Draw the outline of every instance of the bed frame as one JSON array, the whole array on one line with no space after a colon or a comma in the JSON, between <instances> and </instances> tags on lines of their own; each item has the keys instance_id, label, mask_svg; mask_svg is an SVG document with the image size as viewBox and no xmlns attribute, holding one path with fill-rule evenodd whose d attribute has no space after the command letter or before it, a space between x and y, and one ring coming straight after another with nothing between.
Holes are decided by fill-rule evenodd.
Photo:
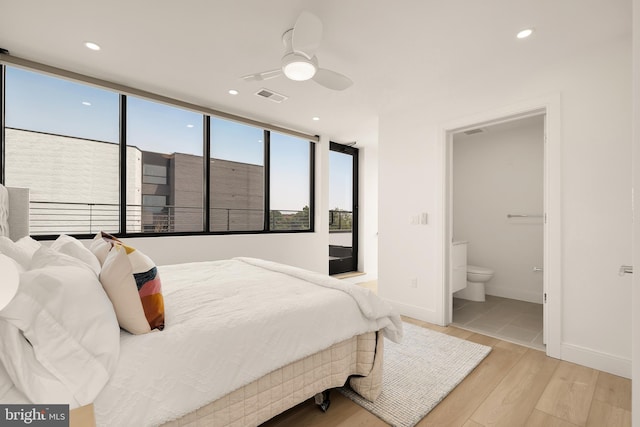
<instances>
[{"instance_id":1,"label":"bed frame","mask_svg":"<svg viewBox=\"0 0 640 427\"><path fill-rule=\"evenodd\" d=\"M381 332L370 332L347 340L277 370L211 403L176 420L163 424L162 427L209 426L213 427L242 426L256 426L315 396L317 404L325 411L328 407L328 397L330 389L344 386L348 381L351 388L367 399L374 400L380 394L382 379L382 370L383 338ZM322 407L318 394L327 403L327 407Z\"/></svg>"}]
</instances>

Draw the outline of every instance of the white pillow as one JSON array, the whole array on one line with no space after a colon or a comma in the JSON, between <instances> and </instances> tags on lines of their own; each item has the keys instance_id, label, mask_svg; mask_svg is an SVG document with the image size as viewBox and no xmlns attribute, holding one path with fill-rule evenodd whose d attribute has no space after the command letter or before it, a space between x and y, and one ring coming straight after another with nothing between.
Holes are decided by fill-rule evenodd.
<instances>
[{"instance_id":1,"label":"white pillow","mask_svg":"<svg viewBox=\"0 0 640 427\"><path fill-rule=\"evenodd\" d=\"M103 232L98 232L90 244L89 249L99 261L100 265L103 265L112 247L112 244L106 241L103 237Z\"/></svg>"},{"instance_id":2,"label":"white pillow","mask_svg":"<svg viewBox=\"0 0 640 427\"><path fill-rule=\"evenodd\" d=\"M9 215L9 197L8 190L0 183L0 236L9 236L9 225L8 221Z\"/></svg>"},{"instance_id":3,"label":"white pillow","mask_svg":"<svg viewBox=\"0 0 640 427\"><path fill-rule=\"evenodd\" d=\"M20 265L22 270L28 270L30 265L33 254L30 250L26 249L20 245L17 244L7 237L3 236L0 236L0 254L4 254L15 261Z\"/></svg>"},{"instance_id":4,"label":"white pillow","mask_svg":"<svg viewBox=\"0 0 640 427\"><path fill-rule=\"evenodd\" d=\"M84 262L72 256L56 251L49 247L41 246L32 257L28 270L38 269L50 266L69 266L83 268L95 274L92 268L90 267Z\"/></svg>"},{"instance_id":5,"label":"white pillow","mask_svg":"<svg viewBox=\"0 0 640 427\"><path fill-rule=\"evenodd\" d=\"M51 246L52 249L64 254L71 256L83 262L91 268L97 276L100 275L101 265L96 256L78 240L69 235L61 234Z\"/></svg>"},{"instance_id":6,"label":"white pillow","mask_svg":"<svg viewBox=\"0 0 640 427\"><path fill-rule=\"evenodd\" d=\"M41 243L35 240L29 236L25 236L16 241L16 245L23 249L32 256L42 245Z\"/></svg>"},{"instance_id":7,"label":"white pillow","mask_svg":"<svg viewBox=\"0 0 640 427\"><path fill-rule=\"evenodd\" d=\"M120 330L111 304L94 273L87 267L68 265L39 268L21 274L18 292L9 305L0 311L0 361L5 367L15 386L34 403L67 403L73 408L92 403L109 379L117 364L120 346Z\"/></svg>"}]
</instances>

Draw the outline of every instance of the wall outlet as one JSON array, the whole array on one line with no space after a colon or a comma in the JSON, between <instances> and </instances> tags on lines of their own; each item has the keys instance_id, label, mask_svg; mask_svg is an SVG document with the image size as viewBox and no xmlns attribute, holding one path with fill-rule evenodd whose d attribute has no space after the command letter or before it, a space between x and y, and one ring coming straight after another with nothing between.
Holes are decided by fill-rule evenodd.
<instances>
[{"instance_id":1,"label":"wall outlet","mask_svg":"<svg viewBox=\"0 0 640 427\"><path fill-rule=\"evenodd\" d=\"M409 282L409 287L412 288L417 288L418 279L416 278L411 278Z\"/></svg>"}]
</instances>

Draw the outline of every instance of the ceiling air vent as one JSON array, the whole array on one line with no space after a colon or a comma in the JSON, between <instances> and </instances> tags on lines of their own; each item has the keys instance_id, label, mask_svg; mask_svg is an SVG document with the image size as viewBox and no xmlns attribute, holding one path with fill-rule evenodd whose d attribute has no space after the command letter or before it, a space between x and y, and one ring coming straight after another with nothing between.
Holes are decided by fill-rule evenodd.
<instances>
[{"instance_id":1,"label":"ceiling air vent","mask_svg":"<svg viewBox=\"0 0 640 427\"><path fill-rule=\"evenodd\" d=\"M285 100L289 98L288 97L270 90L268 89L263 88L256 92L255 94L260 97L271 100L272 101L278 103L280 103Z\"/></svg>"},{"instance_id":2,"label":"ceiling air vent","mask_svg":"<svg viewBox=\"0 0 640 427\"><path fill-rule=\"evenodd\" d=\"M480 133L482 133L485 131L481 128L475 128L477 129L473 129L465 131L464 130L464 134L468 135L472 135Z\"/></svg>"}]
</instances>

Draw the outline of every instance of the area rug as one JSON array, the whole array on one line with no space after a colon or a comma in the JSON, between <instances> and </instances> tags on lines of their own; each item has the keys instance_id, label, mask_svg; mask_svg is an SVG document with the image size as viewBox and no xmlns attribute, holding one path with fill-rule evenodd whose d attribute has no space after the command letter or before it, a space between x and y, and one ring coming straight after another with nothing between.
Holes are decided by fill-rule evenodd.
<instances>
[{"instance_id":1,"label":"area rug","mask_svg":"<svg viewBox=\"0 0 640 427\"><path fill-rule=\"evenodd\" d=\"M404 322L404 338L400 345L385 339L382 392L374 403L367 401L347 387L339 389L341 393L394 427L413 427L455 388L491 351L489 347L460 339Z\"/></svg>"}]
</instances>

